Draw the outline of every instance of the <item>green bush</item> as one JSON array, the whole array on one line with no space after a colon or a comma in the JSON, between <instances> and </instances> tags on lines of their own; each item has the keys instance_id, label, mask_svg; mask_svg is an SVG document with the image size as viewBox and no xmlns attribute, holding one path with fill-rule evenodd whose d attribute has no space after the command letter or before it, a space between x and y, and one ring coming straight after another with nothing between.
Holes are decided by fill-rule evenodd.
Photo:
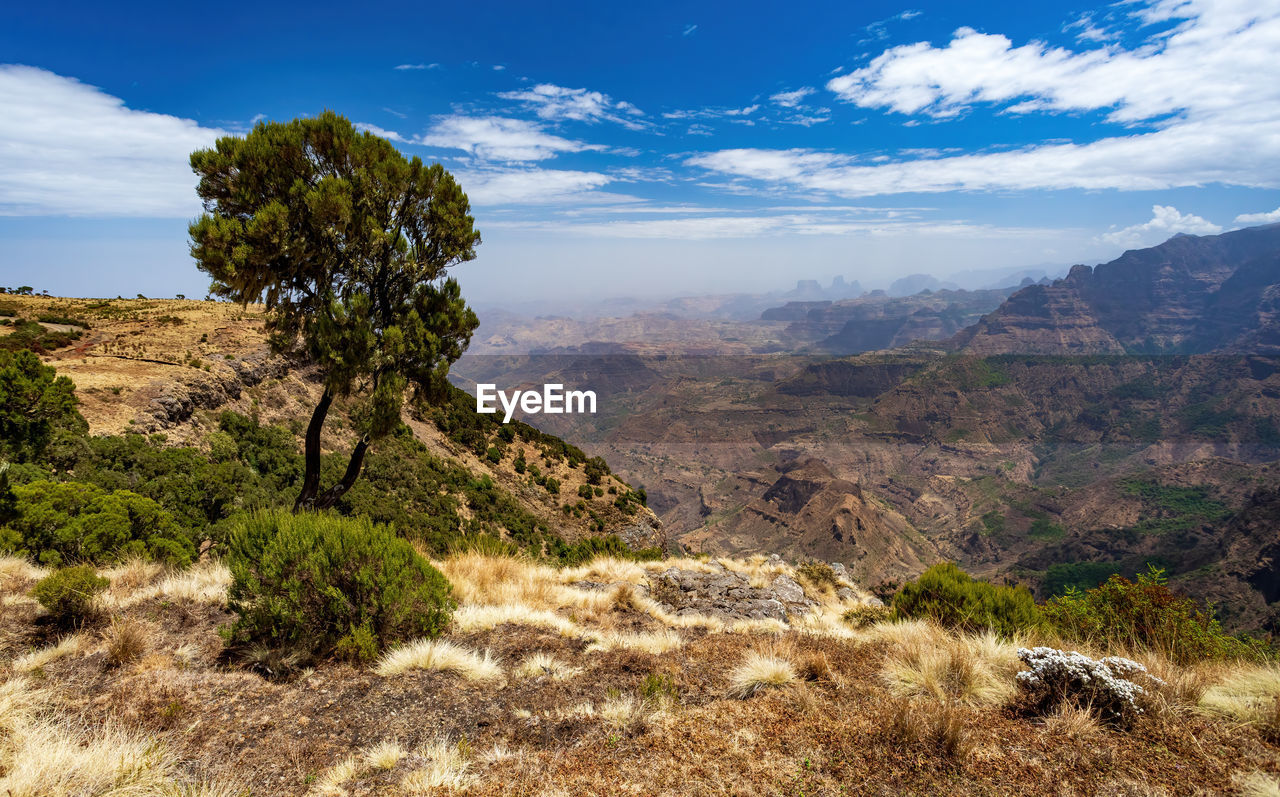
<instances>
[{"instance_id":1,"label":"green bush","mask_svg":"<svg viewBox=\"0 0 1280 797\"><path fill-rule=\"evenodd\" d=\"M42 456L60 429L79 434L87 433L88 425L76 410L77 400L74 394L74 385L69 378L56 376L55 368L43 365L37 356L30 351L23 350L14 352L0 351L0 457L21 463L36 461Z\"/></svg>"},{"instance_id":2,"label":"green bush","mask_svg":"<svg viewBox=\"0 0 1280 797\"><path fill-rule=\"evenodd\" d=\"M1033 597L1026 588L995 585L985 581L975 580L953 563L942 563L929 568L915 581L905 584L892 599L892 619L928 618L946 626L969 631L991 630L1006 636L1040 625L1041 619Z\"/></svg>"},{"instance_id":3,"label":"green bush","mask_svg":"<svg viewBox=\"0 0 1280 797\"><path fill-rule=\"evenodd\" d=\"M1190 598L1176 594L1168 588L1163 570L1149 565L1147 572L1139 575L1136 583L1116 574L1100 586L1084 592L1069 587L1065 594L1046 603L1042 610L1047 623L1066 638L1105 646L1158 651L1175 663L1188 664L1208 659L1260 658L1266 654L1266 646L1258 640L1234 637L1223 632L1217 620Z\"/></svg>"},{"instance_id":4,"label":"green bush","mask_svg":"<svg viewBox=\"0 0 1280 797\"><path fill-rule=\"evenodd\" d=\"M451 587L443 575L387 526L374 524L366 518L350 519L330 514L307 513L298 515L275 509L243 516L234 526L229 537L227 563L234 577L229 594L229 607L240 616L229 632L231 644L260 645L294 651L304 659L336 653L353 660L367 660L392 643L419 637L435 637L445 629L455 604L450 597Z\"/></svg>"},{"instance_id":5,"label":"green bush","mask_svg":"<svg viewBox=\"0 0 1280 797\"><path fill-rule=\"evenodd\" d=\"M107 588L109 580L97 575L93 565L84 564L77 566L59 569L38 581L32 590L32 595L50 614L57 622L64 625L79 624L94 614L97 595Z\"/></svg>"},{"instance_id":6,"label":"green bush","mask_svg":"<svg viewBox=\"0 0 1280 797\"><path fill-rule=\"evenodd\" d=\"M108 491L87 483L37 481L13 487L16 517L0 530L0 550L34 558L46 565L59 566L68 561L107 562L136 555L180 566L189 564L195 552L195 545L169 514L154 501L127 490Z\"/></svg>"}]
</instances>

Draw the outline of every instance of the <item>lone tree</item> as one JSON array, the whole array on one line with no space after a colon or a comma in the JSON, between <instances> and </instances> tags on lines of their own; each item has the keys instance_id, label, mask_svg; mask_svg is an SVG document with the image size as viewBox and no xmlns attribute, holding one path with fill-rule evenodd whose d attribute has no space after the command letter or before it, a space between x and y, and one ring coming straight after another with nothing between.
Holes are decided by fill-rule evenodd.
<instances>
[{"instance_id":1,"label":"lone tree","mask_svg":"<svg viewBox=\"0 0 1280 797\"><path fill-rule=\"evenodd\" d=\"M322 369L324 390L305 433L305 476L293 510L332 507L357 480L370 442L397 428L406 387L413 385L415 399L430 399L445 387L448 368L465 349L478 322L447 269L474 258L479 239L466 195L444 167L406 158L384 139L357 131L346 118L329 112L285 123L260 122L245 137L227 136L190 157L206 212L190 226L191 252L200 269L212 276L211 294L242 303L265 302L272 345L278 351L302 350ZM358 395L351 417L361 435L340 482L320 491L320 435L334 397Z\"/></svg>"}]
</instances>

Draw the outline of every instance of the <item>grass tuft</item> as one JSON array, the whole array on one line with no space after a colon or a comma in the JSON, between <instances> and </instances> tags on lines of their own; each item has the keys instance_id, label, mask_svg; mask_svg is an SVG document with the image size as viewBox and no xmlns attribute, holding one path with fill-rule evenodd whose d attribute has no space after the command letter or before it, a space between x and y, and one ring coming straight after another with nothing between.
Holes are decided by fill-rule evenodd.
<instances>
[{"instance_id":1,"label":"grass tuft","mask_svg":"<svg viewBox=\"0 0 1280 797\"><path fill-rule=\"evenodd\" d=\"M789 660L776 654L757 651L750 651L743 661L730 675L729 696L741 699L746 699L765 689L783 687L796 680L796 673L793 665Z\"/></svg>"},{"instance_id":2,"label":"grass tuft","mask_svg":"<svg viewBox=\"0 0 1280 797\"><path fill-rule=\"evenodd\" d=\"M490 652L477 653L449 641L422 639L392 650L385 654L375 667L377 674L387 677L398 675L413 670L429 670L457 673L467 680L476 681L494 680L502 677L502 669L492 658Z\"/></svg>"}]
</instances>

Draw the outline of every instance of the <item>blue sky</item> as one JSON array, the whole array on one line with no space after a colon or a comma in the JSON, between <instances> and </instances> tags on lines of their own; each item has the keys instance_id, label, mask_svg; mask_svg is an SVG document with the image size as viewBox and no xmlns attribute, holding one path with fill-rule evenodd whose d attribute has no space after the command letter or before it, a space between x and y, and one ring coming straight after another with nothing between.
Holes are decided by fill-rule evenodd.
<instances>
[{"instance_id":1,"label":"blue sky","mask_svg":"<svg viewBox=\"0 0 1280 797\"><path fill-rule=\"evenodd\" d=\"M477 260L458 269L466 294L479 302L768 290L838 274L873 286L913 272L1101 261L1181 232L1204 234L1280 219L1280 1L1145 0L1116 4L679 3L660 6L590 3L383 6L124 4L11 4L0 16L0 281L75 295L202 295L207 282L186 255L186 223L199 212L186 154L224 135L244 132L259 118L286 119L331 108L396 142L404 152L446 164L470 194L484 242Z\"/></svg>"}]
</instances>

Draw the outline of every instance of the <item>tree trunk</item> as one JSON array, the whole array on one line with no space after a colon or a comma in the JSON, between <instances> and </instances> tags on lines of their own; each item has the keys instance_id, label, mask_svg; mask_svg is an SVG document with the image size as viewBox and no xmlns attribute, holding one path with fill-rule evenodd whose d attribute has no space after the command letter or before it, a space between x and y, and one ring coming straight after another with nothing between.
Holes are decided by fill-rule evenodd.
<instances>
[{"instance_id":1,"label":"tree trunk","mask_svg":"<svg viewBox=\"0 0 1280 797\"><path fill-rule=\"evenodd\" d=\"M317 498L314 502L314 509L329 509L351 488L360 474L364 457L369 445L369 436L363 436L358 442L352 454L344 476L338 483Z\"/></svg>"},{"instance_id":2,"label":"tree trunk","mask_svg":"<svg viewBox=\"0 0 1280 797\"><path fill-rule=\"evenodd\" d=\"M326 388L315 410L308 426L305 438L305 469L302 487L293 509L294 513L314 508L319 488L321 457L320 445L322 428L333 397L330 390Z\"/></svg>"}]
</instances>

